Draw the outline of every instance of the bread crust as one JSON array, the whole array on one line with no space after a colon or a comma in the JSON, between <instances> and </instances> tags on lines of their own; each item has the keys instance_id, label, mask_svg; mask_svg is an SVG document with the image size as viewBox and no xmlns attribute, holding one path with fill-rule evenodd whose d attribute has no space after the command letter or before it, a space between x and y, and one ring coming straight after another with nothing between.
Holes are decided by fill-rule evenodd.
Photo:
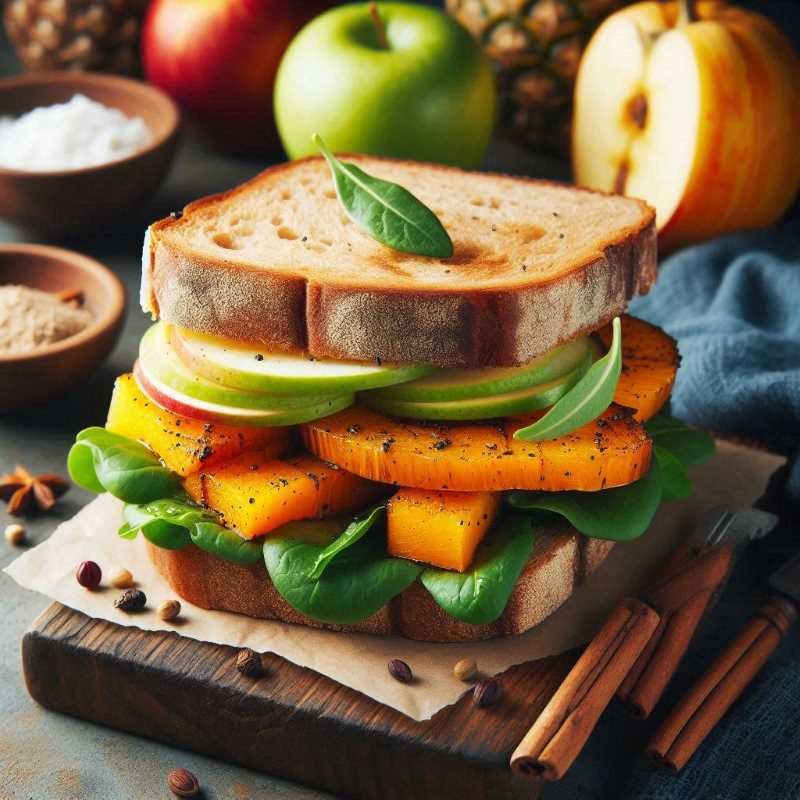
<instances>
[{"instance_id":1,"label":"bread crust","mask_svg":"<svg viewBox=\"0 0 800 800\"><path fill-rule=\"evenodd\" d=\"M240 613L258 618L275 620L329 630L400 636L414 640L438 642L466 642L521 634L538 624L563 604L586 577L601 565L614 546L614 542L585 538L567 525L545 531L537 530L535 549L516 584L503 613L495 622L487 625L471 625L446 615L418 580L370 618L353 625L336 625L321 623L298 613L280 596L269 579L263 563L240 566L213 556L191 545L178 550L167 550L145 542L151 561L175 593L187 601L202 608Z\"/></svg>"},{"instance_id":2,"label":"bread crust","mask_svg":"<svg viewBox=\"0 0 800 800\"><path fill-rule=\"evenodd\" d=\"M641 206L636 224L621 227L609 244L545 277L516 272L499 287L483 288L474 284L431 287L392 271L388 263L376 268L366 265L360 281L346 280L332 271L269 266L255 270L251 264L192 250L168 234L183 221L173 217L156 222L150 229L150 251L144 265L151 310L167 322L187 329L244 341L253 341L279 351L305 351L315 357L365 361L422 362L444 367L514 366L524 364L552 347L596 329L624 311L631 297L648 291L656 275L656 229L653 209L639 200L624 201ZM318 158L274 166L238 188L191 203L183 212L183 218L232 201L258 183L279 181L304 163ZM349 160L411 167L411 162L350 156ZM439 165L425 165L426 171L446 175L463 171ZM535 187L558 185L526 178L514 178L515 183ZM585 189L569 188L570 192L600 195ZM485 177L507 180L509 176L481 173ZM475 269L486 268L477 256Z\"/></svg>"}]
</instances>

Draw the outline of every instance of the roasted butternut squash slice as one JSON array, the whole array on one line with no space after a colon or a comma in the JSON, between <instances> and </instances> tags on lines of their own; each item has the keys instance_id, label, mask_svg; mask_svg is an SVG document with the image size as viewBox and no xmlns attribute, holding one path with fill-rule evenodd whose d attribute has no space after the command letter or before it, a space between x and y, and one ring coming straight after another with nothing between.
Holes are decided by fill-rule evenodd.
<instances>
[{"instance_id":1,"label":"roasted butternut squash slice","mask_svg":"<svg viewBox=\"0 0 800 800\"><path fill-rule=\"evenodd\" d=\"M106 426L111 431L142 442L157 454L168 468L182 476L186 476L229 459L245 451L261 449L271 458L276 458L286 452L290 445L289 429L284 427L259 428L235 426L197 421L162 409L142 393L132 374L124 374L116 379Z\"/></svg>"},{"instance_id":2,"label":"roasted butternut squash slice","mask_svg":"<svg viewBox=\"0 0 800 800\"><path fill-rule=\"evenodd\" d=\"M628 315L622 317L622 372L614 398L615 403L634 409L636 419L646 421L656 415L669 398L680 361L676 341L656 326ZM607 348L611 342L611 327L607 326L597 333Z\"/></svg>"},{"instance_id":3,"label":"roasted butternut squash slice","mask_svg":"<svg viewBox=\"0 0 800 800\"><path fill-rule=\"evenodd\" d=\"M196 501L221 513L225 523L249 539L266 534L288 522L359 510L385 494L386 488L307 455L285 460L275 460L262 450L243 454L220 465L189 476L184 482L184 488Z\"/></svg>"},{"instance_id":4,"label":"roasted butternut squash slice","mask_svg":"<svg viewBox=\"0 0 800 800\"><path fill-rule=\"evenodd\" d=\"M387 550L392 555L462 572L466 570L472 562L476 548L494 521L500 504L500 492L435 492L417 489L402 489L390 498L387 508Z\"/></svg>"},{"instance_id":5,"label":"roasted butternut squash slice","mask_svg":"<svg viewBox=\"0 0 800 800\"><path fill-rule=\"evenodd\" d=\"M518 418L496 425L459 424L437 425L399 421L358 405L326 418L302 425L301 430L306 447L319 457L368 479L401 486L433 490L475 492L493 490L524 489L593 491L632 483L648 471L653 446L642 425L625 409L612 405L600 418L562 438L543 442L526 442L513 439L513 432L529 423L529 418Z\"/></svg>"}]
</instances>

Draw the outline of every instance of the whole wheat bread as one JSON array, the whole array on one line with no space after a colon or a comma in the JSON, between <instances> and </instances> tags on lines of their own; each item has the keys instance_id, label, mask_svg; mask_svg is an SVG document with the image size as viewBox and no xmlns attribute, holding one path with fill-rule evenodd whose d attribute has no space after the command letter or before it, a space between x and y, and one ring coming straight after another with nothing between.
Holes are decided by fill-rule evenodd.
<instances>
[{"instance_id":1,"label":"whole wheat bread","mask_svg":"<svg viewBox=\"0 0 800 800\"><path fill-rule=\"evenodd\" d=\"M371 617L355 625L344 626L319 623L297 612L279 595L270 581L263 563L247 566L240 566L213 556L191 545L178 550L168 550L146 543L151 561L177 594L197 606L332 630L361 632L382 635L397 635L416 640L441 642L470 641L520 634L537 625L566 601L585 578L601 564L613 547L613 542L587 538L566 526L546 530L537 530L535 549L522 573L500 618L489 625L470 625L447 615L435 602L421 583L416 582Z\"/></svg>"},{"instance_id":2,"label":"whole wheat bread","mask_svg":"<svg viewBox=\"0 0 800 800\"><path fill-rule=\"evenodd\" d=\"M443 366L518 365L577 335L595 330L623 311L632 295L648 291L656 272L656 236L653 210L642 201L546 182L373 157L346 156L369 173L405 186L437 213L450 234L456 251L450 259L427 258L395 252L371 239L346 217L336 198L329 169L320 157L273 167L236 189L189 204L183 213L152 224L145 243L142 300L145 310L181 327L286 350L305 350L314 356L342 359L425 362Z\"/></svg>"}]
</instances>

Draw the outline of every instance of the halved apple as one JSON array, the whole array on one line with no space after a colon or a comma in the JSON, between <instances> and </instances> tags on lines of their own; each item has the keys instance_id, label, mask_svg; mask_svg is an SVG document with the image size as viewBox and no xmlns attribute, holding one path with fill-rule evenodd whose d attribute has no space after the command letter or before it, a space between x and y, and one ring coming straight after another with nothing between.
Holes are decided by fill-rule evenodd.
<instances>
[{"instance_id":1,"label":"halved apple","mask_svg":"<svg viewBox=\"0 0 800 800\"><path fill-rule=\"evenodd\" d=\"M190 369L230 387L273 394L310 395L339 395L409 381L434 372L436 368L426 365L403 365L322 360L302 354L282 353L268 353L255 347L180 329L174 329L170 337L176 352Z\"/></svg>"},{"instance_id":2,"label":"halved apple","mask_svg":"<svg viewBox=\"0 0 800 800\"><path fill-rule=\"evenodd\" d=\"M297 424L314 420L333 414L352 405L354 401L354 395L341 395L322 403L296 408L285 408L270 410L235 407L196 399L169 387L145 371L141 362L137 361L134 367L134 376L143 393L159 406L169 411L194 419L243 426L281 426Z\"/></svg>"},{"instance_id":3,"label":"halved apple","mask_svg":"<svg viewBox=\"0 0 800 800\"><path fill-rule=\"evenodd\" d=\"M189 369L178 356L172 346L171 335L173 329L163 323L159 322L149 328L140 342L139 359L145 374L157 380L177 393L186 395L192 399L240 409L251 409L272 412L282 409L305 408L314 405L322 405L341 396L285 395L279 395L248 391L232 388L206 378Z\"/></svg>"},{"instance_id":4,"label":"halved apple","mask_svg":"<svg viewBox=\"0 0 800 800\"><path fill-rule=\"evenodd\" d=\"M736 229L771 224L783 215L800 186L800 61L781 32L764 17L720 2L645 2L633 4L610 16L597 30L584 53L576 83L573 132L573 163L576 181L585 186L642 198L655 207L660 246L668 250Z\"/></svg>"}]
</instances>

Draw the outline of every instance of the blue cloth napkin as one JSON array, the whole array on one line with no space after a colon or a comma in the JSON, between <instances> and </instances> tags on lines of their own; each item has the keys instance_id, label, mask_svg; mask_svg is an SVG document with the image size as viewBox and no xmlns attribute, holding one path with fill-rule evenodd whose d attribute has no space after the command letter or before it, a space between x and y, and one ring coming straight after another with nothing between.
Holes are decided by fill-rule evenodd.
<instances>
[{"instance_id":1,"label":"blue cloth napkin","mask_svg":"<svg viewBox=\"0 0 800 800\"><path fill-rule=\"evenodd\" d=\"M664 262L652 293L632 303L632 312L661 326L678 340L683 359L672 397L671 412L692 423L724 433L759 440L790 456L800 446L800 236L789 228L734 235L679 252ZM684 770L676 776L665 775L639 758L622 796L630 800L717 800L772 800L800 798L800 742L797 735L800 704L800 649L795 631ZM755 610L761 583L753 553L735 574L722 601L702 626L686 661L652 722L651 729ZM795 456L773 481L771 504L800 520L800 459ZM783 533L797 540L797 529Z\"/></svg>"}]
</instances>

